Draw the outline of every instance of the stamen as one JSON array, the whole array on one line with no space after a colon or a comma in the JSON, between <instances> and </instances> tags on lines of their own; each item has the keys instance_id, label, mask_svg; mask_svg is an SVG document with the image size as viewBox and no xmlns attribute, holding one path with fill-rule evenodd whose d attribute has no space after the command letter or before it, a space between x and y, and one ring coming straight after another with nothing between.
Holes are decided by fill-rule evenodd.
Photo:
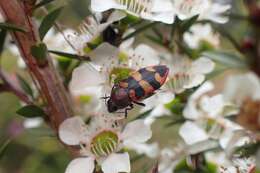
<instances>
[{"instance_id":1,"label":"stamen","mask_svg":"<svg viewBox=\"0 0 260 173\"><path fill-rule=\"evenodd\" d=\"M91 151L95 156L99 157L106 156L110 154L115 151L116 148L118 144L119 140L117 134L111 131L103 131L94 137L91 143Z\"/></svg>"},{"instance_id":2,"label":"stamen","mask_svg":"<svg viewBox=\"0 0 260 173\"><path fill-rule=\"evenodd\" d=\"M125 6L127 9L129 11L139 15L143 13L147 13L151 12L152 2L152 0L118 0L118 4L119 2L120 4Z\"/></svg>"}]
</instances>

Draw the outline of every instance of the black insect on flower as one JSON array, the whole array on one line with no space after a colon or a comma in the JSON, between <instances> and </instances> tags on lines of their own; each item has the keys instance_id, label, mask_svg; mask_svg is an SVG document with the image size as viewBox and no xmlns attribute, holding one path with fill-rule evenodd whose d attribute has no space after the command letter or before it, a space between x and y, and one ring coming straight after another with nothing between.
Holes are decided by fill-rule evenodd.
<instances>
[{"instance_id":1,"label":"black insect on flower","mask_svg":"<svg viewBox=\"0 0 260 173\"><path fill-rule=\"evenodd\" d=\"M102 97L105 99L108 99L106 103L107 103L107 108L109 112L115 112L121 109L125 109L124 114L125 112L125 116L127 116L127 111L133 109L133 103L143 106L145 106L145 104L140 102L143 100L153 95L154 95L155 91L159 89L165 82L167 78L169 72L169 68L167 66L163 65L157 65L155 66L151 66L139 69L139 70L132 73L131 73L129 77L121 81L113 86L110 96L106 97Z\"/></svg>"}]
</instances>

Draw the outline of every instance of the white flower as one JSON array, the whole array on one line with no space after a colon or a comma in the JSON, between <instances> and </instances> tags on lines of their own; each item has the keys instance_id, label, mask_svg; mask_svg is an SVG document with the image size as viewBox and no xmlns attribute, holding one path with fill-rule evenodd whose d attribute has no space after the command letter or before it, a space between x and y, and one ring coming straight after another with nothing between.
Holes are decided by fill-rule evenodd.
<instances>
[{"instance_id":1,"label":"white flower","mask_svg":"<svg viewBox=\"0 0 260 173\"><path fill-rule=\"evenodd\" d=\"M241 105L245 100L245 99L249 99L248 98L253 100L258 101L260 100L260 81L258 77L253 73L245 73L247 74L238 75L234 75L229 77L226 83L224 91L224 96L225 100Z\"/></svg>"},{"instance_id":2,"label":"white flower","mask_svg":"<svg viewBox=\"0 0 260 173\"><path fill-rule=\"evenodd\" d=\"M59 134L60 138L65 144L70 145L77 145L81 146L81 151L82 157L73 160L68 166L65 173L93 173L95 166L95 160L100 165L103 172L105 173L109 173L130 172L130 161L128 153L118 153L124 147L128 147L128 144L136 144L134 143L140 144L145 142L151 137L152 133L150 127L144 124L143 120L136 120L129 123L123 128L121 122L117 121L112 117L108 117L104 115L97 115L87 126L80 117L74 117L66 120L60 125L59 130Z\"/></svg>"},{"instance_id":3,"label":"white flower","mask_svg":"<svg viewBox=\"0 0 260 173\"><path fill-rule=\"evenodd\" d=\"M69 30L71 32L67 32L66 35L69 40L73 45L78 52L83 55L89 53L91 48L88 47L88 43L95 44L99 44L101 38L100 37L101 33L111 24L115 22L120 20L126 16L123 12L118 11L114 11L108 18L106 22L102 23L101 24L101 20L102 18L97 13L95 17L91 16L86 18L84 22L79 26L79 31Z\"/></svg>"},{"instance_id":4,"label":"white flower","mask_svg":"<svg viewBox=\"0 0 260 173\"><path fill-rule=\"evenodd\" d=\"M249 173L254 172L255 168L256 167L255 162L253 158L234 158L236 159L232 159L232 161L233 163L228 166L224 167L220 167L220 171L224 173L238 173L236 172L243 173Z\"/></svg>"},{"instance_id":5,"label":"white flower","mask_svg":"<svg viewBox=\"0 0 260 173\"><path fill-rule=\"evenodd\" d=\"M26 118L23 123L23 126L27 129L34 128L38 127L44 123L42 122L44 122L42 118L38 117L34 118Z\"/></svg>"},{"instance_id":6,"label":"white flower","mask_svg":"<svg viewBox=\"0 0 260 173\"><path fill-rule=\"evenodd\" d=\"M93 65L88 64L84 64L73 70L72 79L70 83L70 91L75 95L89 95L93 96L98 99L106 93L110 93L111 89L115 82L117 82L129 76L130 72L137 70L142 67L159 64L159 58L155 51L149 47L145 45L139 45L132 51L128 55L126 51L123 51L107 43L103 43L89 54L92 60ZM95 92L92 92L94 88Z\"/></svg>"},{"instance_id":7,"label":"white flower","mask_svg":"<svg viewBox=\"0 0 260 173\"><path fill-rule=\"evenodd\" d=\"M165 115L170 115L170 111L165 107L165 105L173 100L175 96L172 92L166 90L168 89L164 87L162 87L162 91L159 91L158 94L157 94L151 98L144 100L144 103L147 105L140 111L142 112L149 111L147 110L153 109L145 119L145 123L148 124L152 124L158 116L159 117Z\"/></svg>"},{"instance_id":8,"label":"white flower","mask_svg":"<svg viewBox=\"0 0 260 173\"><path fill-rule=\"evenodd\" d=\"M68 29L63 31L62 31L64 34L64 36L59 32L57 32L53 29L50 29L49 31L44 38L44 42L50 50L56 50L60 51L61 50L65 52L74 53L76 53L75 52L70 45L66 42L64 37L66 35L66 34L71 32L72 31Z\"/></svg>"},{"instance_id":9,"label":"white flower","mask_svg":"<svg viewBox=\"0 0 260 173\"><path fill-rule=\"evenodd\" d=\"M106 0L105 2L102 0L91 0L91 9L96 12L102 12L106 11L110 9L117 9L124 10L129 13L135 16L154 21L160 21L168 24L173 23L174 19L174 13L171 1L169 0Z\"/></svg>"},{"instance_id":10,"label":"white flower","mask_svg":"<svg viewBox=\"0 0 260 173\"><path fill-rule=\"evenodd\" d=\"M175 168L178 163L182 157L184 157L183 153L181 148L180 150L176 148L175 150L168 148L164 148L163 150L162 148L160 155L161 153L161 158L159 164L159 173L172 173L174 168ZM180 154L179 155L179 156L176 155Z\"/></svg>"},{"instance_id":11,"label":"white flower","mask_svg":"<svg viewBox=\"0 0 260 173\"><path fill-rule=\"evenodd\" d=\"M251 158L252 157L246 158L238 158L228 159L224 152L207 152L206 155L207 161L209 161L217 165L219 172L224 173L237 173L239 170L239 173L251 173L255 168L255 159Z\"/></svg>"},{"instance_id":12,"label":"white flower","mask_svg":"<svg viewBox=\"0 0 260 173\"><path fill-rule=\"evenodd\" d=\"M207 140L209 137L207 133L201 128L194 123L190 121L186 121L181 127L179 131L180 136L183 138L186 144L190 145L203 141Z\"/></svg>"},{"instance_id":13,"label":"white flower","mask_svg":"<svg viewBox=\"0 0 260 173\"><path fill-rule=\"evenodd\" d=\"M200 20L205 19L211 20L211 21L219 23L226 23L228 20L228 18L223 15L231 6L229 5L224 5L217 3L211 1L213 0L172 0L173 2L175 11L177 16L182 20L183 20L187 19L196 15L199 15L199 18Z\"/></svg>"},{"instance_id":14,"label":"white flower","mask_svg":"<svg viewBox=\"0 0 260 173\"><path fill-rule=\"evenodd\" d=\"M168 66L170 69L169 80L167 83L168 87L174 92L176 93L180 93L187 89L195 87L201 84L205 79L205 75L209 73L213 70L215 65L214 64L210 59L203 57L200 58L194 61L182 56L176 55L169 60Z\"/></svg>"},{"instance_id":15,"label":"white flower","mask_svg":"<svg viewBox=\"0 0 260 173\"><path fill-rule=\"evenodd\" d=\"M145 143L129 143L128 146L129 149L133 150L139 154L144 154L150 158L156 158L158 156L159 152L159 148L158 143L153 143L149 144Z\"/></svg>"},{"instance_id":16,"label":"white flower","mask_svg":"<svg viewBox=\"0 0 260 173\"><path fill-rule=\"evenodd\" d=\"M226 119L224 116L229 115L238 111L236 107L232 107L230 104L225 102L222 95L220 94L210 97L204 94L210 91L214 88L213 84L209 82L206 82L196 91L191 95L186 106L183 111L183 114L186 119L190 120L183 124L180 129L179 133L180 135L188 145L190 145L210 139L217 139L220 141L220 145L224 148L228 147L226 146L223 141L229 142L233 136L235 131L241 129L241 127L237 125ZM227 106L230 110L226 110Z\"/></svg>"},{"instance_id":17,"label":"white flower","mask_svg":"<svg viewBox=\"0 0 260 173\"><path fill-rule=\"evenodd\" d=\"M198 47L204 42L208 43L212 46L214 47L218 47L220 43L219 36L219 35L213 32L211 25L207 24L203 25L199 24L196 24L191 27L189 32L186 32L184 35L184 40L188 46L194 49L200 48Z\"/></svg>"}]
</instances>

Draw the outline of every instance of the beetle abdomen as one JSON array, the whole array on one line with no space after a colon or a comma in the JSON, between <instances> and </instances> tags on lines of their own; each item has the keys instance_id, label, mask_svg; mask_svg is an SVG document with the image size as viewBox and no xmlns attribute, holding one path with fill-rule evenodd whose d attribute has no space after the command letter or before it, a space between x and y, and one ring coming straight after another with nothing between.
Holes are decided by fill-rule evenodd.
<instances>
[{"instance_id":1,"label":"beetle abdomen","mask_svg":"<svg viewBox=\"0 0 260 173\"><path fill-rule=\"evenodd\" d=\"M139 101L144 99L153 95L155 90L159 89L164 83L168 75L169 69L164 65L160 65L156 66L152 66L143 68L137 71L132 73L128 78L124 80L119 83L120 87L125 88L128 90L129 96L133 101Z\"/></svg>"}]
</instances>

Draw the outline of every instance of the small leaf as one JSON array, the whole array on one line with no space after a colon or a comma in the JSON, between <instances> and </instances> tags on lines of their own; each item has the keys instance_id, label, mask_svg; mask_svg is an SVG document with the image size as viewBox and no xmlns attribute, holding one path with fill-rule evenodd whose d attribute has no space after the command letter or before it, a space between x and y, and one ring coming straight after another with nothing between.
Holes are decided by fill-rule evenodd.
<instances>
[{"instance_id":1,"label":"small leaf","mask_svg":"<svg viewBox=\"0 0 260 173\"><path fill-rule=\"evenodd\" d=\"M49 52L60 56L69 58L78 60L83 61L91 61L89 57L85 56L81 56L76 54L72 54L64 52L57 51L49 50Z\"/></svg>"},{"instance_id":2,"label":"small leaf","mask_svg":"<svg viewBox=\"0 0 260 173\"><path fill-rule=\"evenodd\" d=\"M236 148L234 152L234 153L239 155L239 157L248 157L253 156L256 152L257 154L257 152L260 147L260 143L248 143L250 144L246 144L242 146Z\"/></svg>"},{"instance_id":3,"label":"small leaf","mask_svg":"<svg viewBox=\"0 0 260 173\"><path fill-rule=\"evenodd\" d=\"M138 115L134 120L146 118L152 111L154 109L152 109L145 111L145 112Z\"/></svg>"},{"instance_id":4,"label":"small leaf","mask_svg":"<svg viewBox=\"0 0 260 173\"><path fill-rule=\"evenodd\" d=\"M36 9L48 4L56 0L42 0L42 1L35 5L34 9Z\"/></svg>"},{"instance_id":5,"label":"small leaf","mask_svg":"<svg viewBox=\"0 0 260 173\"><path fill-rule=\"evenodd\" d=\"M1 143L0 150L0 160L2 158L7 148L11 141L9 138L8 140L6 140L2 145Z\"/></svg>"},{"instance_id":6,"label":"small leaf","mask_svg":"<svg viewBox=\"0 0 260 173\"><path fill-rule=\"evenodd\" d=\"M209 51L202 54L202 55L207 57L226 66L228 67L235 68L247 68L247 62L242 58L234 54L228 52L214 51Z\"/></svg>"},{"instance_id":7,"label":"small leaf","mask_svg":"<svg viewBox=\"0 0 260 173\"><path fill-rule=\"evenodd\" d=\"M48 50L47 49L46 45L44 43L40 43L37 45L35 45L31 47L31 53L36 59L39 64L39 65L43 65L47 63L46 59Z\"/></svg>"},{"instance_id":8,"label":"small leaf","mask_svg":"<svg viewBox=\"0 0 260 173\"><path fill-rule=\"evenodd\" d=\"M45 112L42 110L43 109L35 105L27 105L19 109L16 113L24 117L29 118L38 117L42 117L46 116Z\"/></svg>"},{"instance_id":9,"label":"small leaf","mask_svg":"<svg viewBox=\"0 0 260 173\"><path fill-rule=\"evenodd\" d=\"M146 36L145 34L146 38L155 43L159 45L163 45L165 44L161 41L163 40L159 40L161 39L154 37L156 36L146 34Z\"/></svg>"},{"instance_id":10,"label":"small leaf","mask_svg":"<svg viewBox=\"0 0 260 173\"><path fill-rule=\"evenodd\" d=\"M0 30L0 55L3 51L4 45L6 39L7 33L7 31L6 30L2 30L1 32Z\"/></svg>"},{"instance_id":11,"label":"small leaf","mask_svg":"<svg viewBox=\"0 0 260 173\"><path fill-rule=\"evenodd\" d=\"M197 20L199 16L200 15L198 15L191 17L191 18L184 21L183 22L181 25L182 30L180 31L184 32L190 29L190 28Z\"/></svg>"},{"instance_id":12,"label":"small leaf","mask_svg":"<svg viewBox=\"0 0 260 173\"><path fill-rule=\"evenodd\" d=\"M15 31L26 32L26 30L13 24L9 23L5 23L7 22L3 23L0 23L0 29L7 30Z\"/></svg>"},{"instance_id":13,"label":"small leaf","mask_svg":"<svg viewBox=\"0 0 260 173\"><path fill-rule=\"evenodd\" d=\"M41 40L43 40L44 37L52 26L54 25L56 20L59 16L63 8L64 7L59 7L61 8L58 8L48 14L43 20L39 28L39 32Z\"/></svg>"},{"instance_id":14,"label":"small leaf","mask_svg":"<svg viewBox=\"0 0 260 173\"><path fill-rule=\"evenodd\" d=\"M127 40L139 34L152 27L156 25L157 24L159 23L157 22L151 22L153 23L149 23L142 26L137 29L133 32L129 34L122 38L123 41Z\"/></svg>"},{"instance_id":15,"label":"small leaf","mask_svg":"<svg viewBox=\"0 0 260 173\"><path fill-rule=\"evenodd\" d=\"M140 155L133 156L131 159L131 163L135 162L143 158L144 156L144 154L138 154Z\"/></svg>"},{"instance_id":16,"label":"small leaf","mask_svg":"<svg viewBox=\"0 0 260 173\"><path fill-rule=\"evenodd\" d=\"M25 93L29 94L33 99L33 92L30 86L24 78L18 74L17 73L17 78L21 87Z\"/></svg>"}]
</instances>

